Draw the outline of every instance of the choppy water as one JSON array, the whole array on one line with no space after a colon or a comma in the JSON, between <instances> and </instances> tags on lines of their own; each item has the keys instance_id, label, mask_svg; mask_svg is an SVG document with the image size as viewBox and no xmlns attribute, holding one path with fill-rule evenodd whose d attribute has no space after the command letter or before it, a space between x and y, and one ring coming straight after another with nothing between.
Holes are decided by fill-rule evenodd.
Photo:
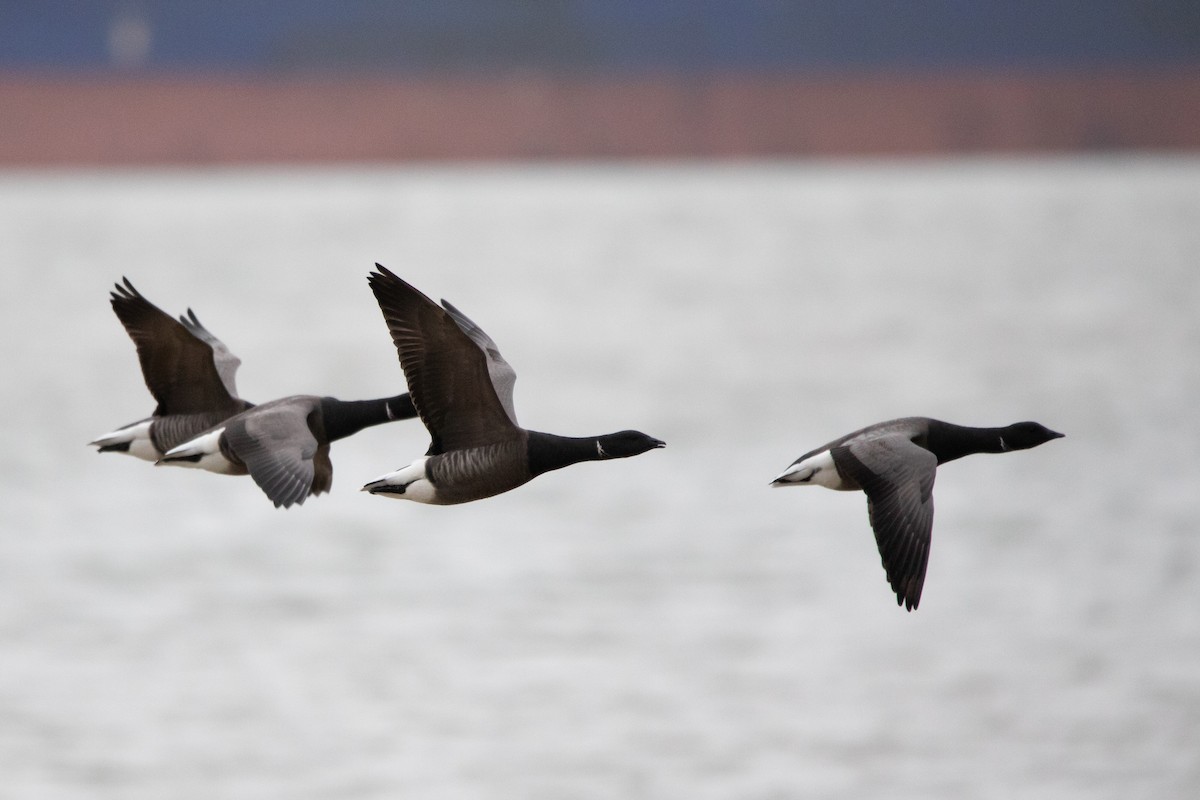
<instances>
[{"instance_id":1,"label":"choppy water","mask_svg":"<svg viewBox=\"0 0 1200 800\"><path fill-rule=\"evenodd\" d=\"M1200 262L1200 162L1198 158L639 167L584 166L0 174L1 345L5 370L0 441L0 796L19 798L947 798L1193 798L1200 783ZM242 358L241 393L256 402L299 391L368 398L398 392L404 380L364 275L377 260L480 321L518 371L517 411L527 427L578 435L635 427L667 440L669 448L623 462L574 466L491 501L433 509L359 494L361 483L422 453L428 438L415 421L372 430L334 446L335 490L292 511L276 511L251 482L93 454L84 442L152 410L130 343L105 302L109 285L123 274L171 313L189 306ZM1069 435L1034 451L954 462L939 473L933 555L920 611L897 609L877 559L861 496L805 489L769 490L766 482L801 452L862 424L910 413L981 425L1033 418Z\"/></svg>"}]
</instances>

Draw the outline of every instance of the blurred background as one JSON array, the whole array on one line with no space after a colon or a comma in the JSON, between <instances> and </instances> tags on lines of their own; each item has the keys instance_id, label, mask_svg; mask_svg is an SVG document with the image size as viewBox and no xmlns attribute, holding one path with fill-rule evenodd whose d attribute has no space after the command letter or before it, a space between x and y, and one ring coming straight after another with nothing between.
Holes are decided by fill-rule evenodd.
<instances>
[{"instance_id":1,"label":"blurred background","mask_svg":"<svg viewBox=\"0 0 1200 800\"><path fill-rule=\"evenodd\" d=\"M772 157L970 152L1047 152L1195 148L1200 142L1200 8L1191 0L1049 0L1017 3L920 0L898 4L884 0L724 1L623 0L283 1L94 0L4 3L0 33L0 164L208 163L270 161L670 157Z\"/></svg>"},{"instance_id":2,"label":"blurred background","mask_svg":"<svg viewBox=\"0 0 1200 800\"><path fill-rule=\"evenodd\" d=\"M1186 0L433 1L0 2L0 545L0 799L305 798L775 800L785 798L1192 800L1200 783L1200 269L1200 4ZM403 375L365 276L377 261L478 321L518 372L514 404L526 427L577 436L637 427L669 445L631 460L574 466L487 501L438 509L363 495L359 485L424 453L429 437L416 420L375 427L332 446L333 491L288 511L275 510L252 482L93 453L84 443L152 411L133 348L107 300L122 275L171 315L191 308L242 360L239 394L257 403L301 391L359 400L404 391ZM914 413L977 426L1036 419L1068 437L1027 452L965 458L938 470L933 548L920 610L899 610L883 575L862 495L766 485L799 454L865 424Z\"/></svg>"}]
</instances>

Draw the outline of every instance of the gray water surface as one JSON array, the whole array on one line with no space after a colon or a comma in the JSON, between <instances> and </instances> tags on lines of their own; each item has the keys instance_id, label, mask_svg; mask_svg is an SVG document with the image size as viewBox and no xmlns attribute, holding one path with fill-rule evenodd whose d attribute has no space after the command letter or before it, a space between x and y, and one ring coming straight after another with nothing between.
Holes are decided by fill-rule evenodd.
<instances>
[{"instance_id":1,"label":"gray water surface","mask_svg":"<svg viewBox=\"0 0 1200 800\"><path fill-rule=\"evenodd\" d=\"M1200 158L646 166L466 167L0 174L0 343L6 374L0 444L0 796L18 798L736 798L1192 798L1200 785L1200 262ZM668 448L625 461L574 466L487 502L437 509L363 495L359 485L424 453L428 436L416 420L370 430L333 446L334 491L289 511L275 510L252 482L91 453L87 440L152 411L131 344L106 303L109 286L123 274L171 314L189 307L241 357L240 393L256 402L299 391L365 399L404 390L403 375L365 277L375 260L464 310L490 333L517 371L516 410L526 427L577 436L636 427L668 441ZM862 495L766 486L796 455L863 424L912 413L985 426L1033 418L1068 435L1031 452L967 458L939 471L933 553L920 610L897 609L875 552Z\"/></svg>"}]
</instances>

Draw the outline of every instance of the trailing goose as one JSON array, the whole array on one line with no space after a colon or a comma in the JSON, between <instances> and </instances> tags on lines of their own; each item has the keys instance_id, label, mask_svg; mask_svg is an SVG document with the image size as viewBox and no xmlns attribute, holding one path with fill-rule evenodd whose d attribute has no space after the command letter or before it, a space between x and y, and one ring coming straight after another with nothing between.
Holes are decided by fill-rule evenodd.
<instances>
[{"instance_id":1,"label":"trailing goose","mask_svg":"<svg viewBox=\"0 0 1200 800\"><path fill-rule=\"evenodd\" d=\"M997 453L1029 449L1064 436L1035 422L1021 422L999 428L979 428L956 425L924 417L911 417L878 423L849 434L801 456L773 481L774 486L817 485L836 490L863 490L867 496L869 517L890 585L897 595L897 601L910 611L918 607L927 567L933 517L933 487L937 465L976 453Z\"/></svg>"},{"instance_id":2,"label":"trailing goose","mask_svg":"<svg viewBox=\"0 0 1200 800\"><path fill-rule=\"evenodd\" d=\"M354 434L367 427L417 416L408 393L392 397L359 401L344 401L331 397L296 395L262 404L225 420L164 454L158 464L198 468L221 474L236 475L249 474L277 508L303 503L307 497L327 492L332 484L332 466L329 454L331 443Z\"/></svg>"},{"instance_id":3,"label":"trailing goose","mask_svg":"<svg viewBox=\"0 0 1200 800\"><path fill-rule=\"evenodd\" d=\"M110 299L114 312L135 344L144 380L157 405L152 416L121 427L90 442L100 452L126 453L145 460L156 461L169 449L233 415L252 407L252 404L238 397L234 376L241 361L218 339L203 326L191 309L176 321L141 295L126 277L112 291Z\"/></svg>"},{"instance_id":4,"label":"trailing goose","mask_svg":"<svg viewBox=\"0 0 1200 800\"><path fill-rule=\"evenodd\" d=\"M444 299L441 307L378 263L368 279L391 333L416 408L432 439L426 454L409 465L367 483L362 490L381 496L439 505L466 503L509 491L546 472L582 462L630 457L664 446L664 442L637 431L576 438L526 430L517 424L512 398L515 374L489 335Z\"/></svg>"}]
</instances>

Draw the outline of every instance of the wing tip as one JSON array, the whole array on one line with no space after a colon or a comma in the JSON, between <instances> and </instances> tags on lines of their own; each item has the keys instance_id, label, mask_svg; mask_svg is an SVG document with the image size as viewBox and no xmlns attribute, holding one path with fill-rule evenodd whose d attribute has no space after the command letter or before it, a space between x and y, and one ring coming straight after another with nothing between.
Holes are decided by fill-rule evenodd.
<instances>
[{"instance_id":1,"label":"wing tip","mask_svg":"<svg viewBox=\"0 0 1200 800\"><path fill-rule=\"evenodd\" d=\"M379 262L375 262L375 267L376 271L368 274L368 281L373 283L377 281L386 279L401 280L400 278Z\"/></svg>"}]
</instances>

